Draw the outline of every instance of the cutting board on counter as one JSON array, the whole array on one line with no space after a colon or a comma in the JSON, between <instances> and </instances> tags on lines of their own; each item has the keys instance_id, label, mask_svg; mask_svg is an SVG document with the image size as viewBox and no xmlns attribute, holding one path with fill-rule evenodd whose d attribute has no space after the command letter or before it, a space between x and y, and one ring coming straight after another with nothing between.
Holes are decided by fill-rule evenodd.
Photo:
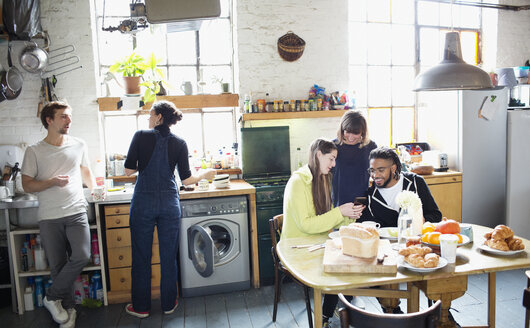
<instances>
[{"instance_id":1,"label":"cutting board on counter","mask_svg":"<svg viewBox=\"0 0 530 328\"><path fill-rule=\"evenodd\" d=\"M397 253L391 249L390 240L382 239L379 242L378 257L384 257L381 255L386 254L382 263L378 263L377 258L364 258L348 256L343 254L341 249L336 247L334 240L326 240L325 250L323 260L324 272L331 273L397 273Z\"/></svg>"}]
</instances>

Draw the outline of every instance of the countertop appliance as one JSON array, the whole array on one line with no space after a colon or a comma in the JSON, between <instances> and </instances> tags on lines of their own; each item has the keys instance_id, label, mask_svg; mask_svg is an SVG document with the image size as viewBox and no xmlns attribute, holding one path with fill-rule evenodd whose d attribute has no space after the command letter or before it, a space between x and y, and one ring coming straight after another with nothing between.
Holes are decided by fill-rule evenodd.
<instances>
[{"instance_id":1,"label":"countertop appliance","mask_svg":"<svg viewBox=\"0 0 530 328\"><path fill-rule=\"evenodd\" d=\"M245 196L236 196L189 200L181 200L182 216L179 240L181 285L183 297L190 297L220 293L239 290L246 290L250 288L250 267L249 250L248 211L247 200Z\"/></svg>"},{"instance_id":2,"label":"countertop appliance","mask_svg":"<svg viewBox=\"0 0 530 328\"><path fill-rule=\"evenodd\" d=\"M447 154L449 167L463 172L462 191L462 220L466 223L473 223L491 227L505 223L506 193L506 174L507 116L508 90L504 88L497 88L493 90L469 91L423 92L419 94L420 102L425 105L420 108L418 114L418 139L427 141L433 148ZM490 101L494 97L493 109L489 114L489 119L479 116L486 107L486 101Z\"/></svg>"},{"instance_id":3,"label":"countertop appliance","mask_svg":"<svg viewBox=\"0 0 530 328\"><path fill-rule=\"evenodd\" d=\"M270 234L269 221L273 216L283 213L283 197L285 186L291 174L290 167L290 156L289 127L285 126L275 127L241 128L243 176L245 180L256 188L256 206L260 284L267 285L274 283L274 265L271 254L272 240Z\"/></svg>"},{"instance_id":4,"label":"countertop appliance","mask_svg":"<svg viewBox=\"0 0 530 328\"><path fill-rule=\"evenodd\" d=\"M530 106L523 109L518 109L508 110L507 174L506 195L506 224L514 230L517 235L525 238L530 239L530 202L528 198L530 194L530 172L529 168L530 158L529 144L530 136Z\"/></svg>"}]
</instances>

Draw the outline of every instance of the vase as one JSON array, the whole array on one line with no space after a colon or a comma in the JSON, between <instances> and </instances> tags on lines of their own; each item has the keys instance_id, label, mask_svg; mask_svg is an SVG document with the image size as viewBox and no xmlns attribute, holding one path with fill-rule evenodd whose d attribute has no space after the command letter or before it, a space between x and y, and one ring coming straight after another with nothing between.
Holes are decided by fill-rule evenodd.
<instances>
[{"instance_id":1,"label":"vase","mask_svg":"<svg viewBox=\"0 0 530 328\"><path fill-rule=\"evenodd\" d=\"M414 235L413 226L413 217L410 212L408 208L402 208L399 214L398 219L398 246L400 249L406 247L407 238Z\"/></svg>"}]
</instances>

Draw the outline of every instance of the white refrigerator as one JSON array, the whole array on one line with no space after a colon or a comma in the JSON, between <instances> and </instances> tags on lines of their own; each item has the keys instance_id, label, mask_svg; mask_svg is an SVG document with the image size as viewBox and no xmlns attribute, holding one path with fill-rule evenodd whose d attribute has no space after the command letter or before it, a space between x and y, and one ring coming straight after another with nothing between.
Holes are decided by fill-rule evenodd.
<instances>
[{"instance_id":1,"label":"white refrigerator","mask_svg":"<svg viewBox=\"0 0 530 328\"><path fill-rule=\"evenodd\" d=\"M418 94L419 99L418 120L418 141L428 142L433 150L439 150L448 154L449 168L463 173L462 192L462 221L466 223L473 223L491 227L505 223L506 197L506 156L507 134L507 113L508 93L507 89L501 88L495 90L481 91L462 91L422 92ZM494 98L494 103L486 104L490 100ZM479 115L485 114L487 109L487 118Z\"/></svg>"},{"instance_id":2,"label":"white refrigerator","mask_svg":"<svg viewBox=\"0 0 530 328\"><path fill-rule=\"evenodd\" d=\"M523 109L508 110L507 173L506 214L506 224L514 230L516 235L530 239L530 107Z\"/></svg>"}]
</instances>

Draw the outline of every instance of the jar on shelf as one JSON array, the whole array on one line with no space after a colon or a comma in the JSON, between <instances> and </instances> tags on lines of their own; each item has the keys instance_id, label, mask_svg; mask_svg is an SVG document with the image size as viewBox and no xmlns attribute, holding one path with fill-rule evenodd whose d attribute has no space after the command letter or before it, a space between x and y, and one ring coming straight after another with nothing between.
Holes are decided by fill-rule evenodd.
<instances>
[{"instance_id":1,"label":"jar on shelf","mask_svg":"<svg viewBox=\"0 0 530 328\"><path fill-rule=\"evenodd\" d=\"M283 104L283 112L289 112L289 103L288 101L284 101Z\"/></svg>"}]
</instances>

